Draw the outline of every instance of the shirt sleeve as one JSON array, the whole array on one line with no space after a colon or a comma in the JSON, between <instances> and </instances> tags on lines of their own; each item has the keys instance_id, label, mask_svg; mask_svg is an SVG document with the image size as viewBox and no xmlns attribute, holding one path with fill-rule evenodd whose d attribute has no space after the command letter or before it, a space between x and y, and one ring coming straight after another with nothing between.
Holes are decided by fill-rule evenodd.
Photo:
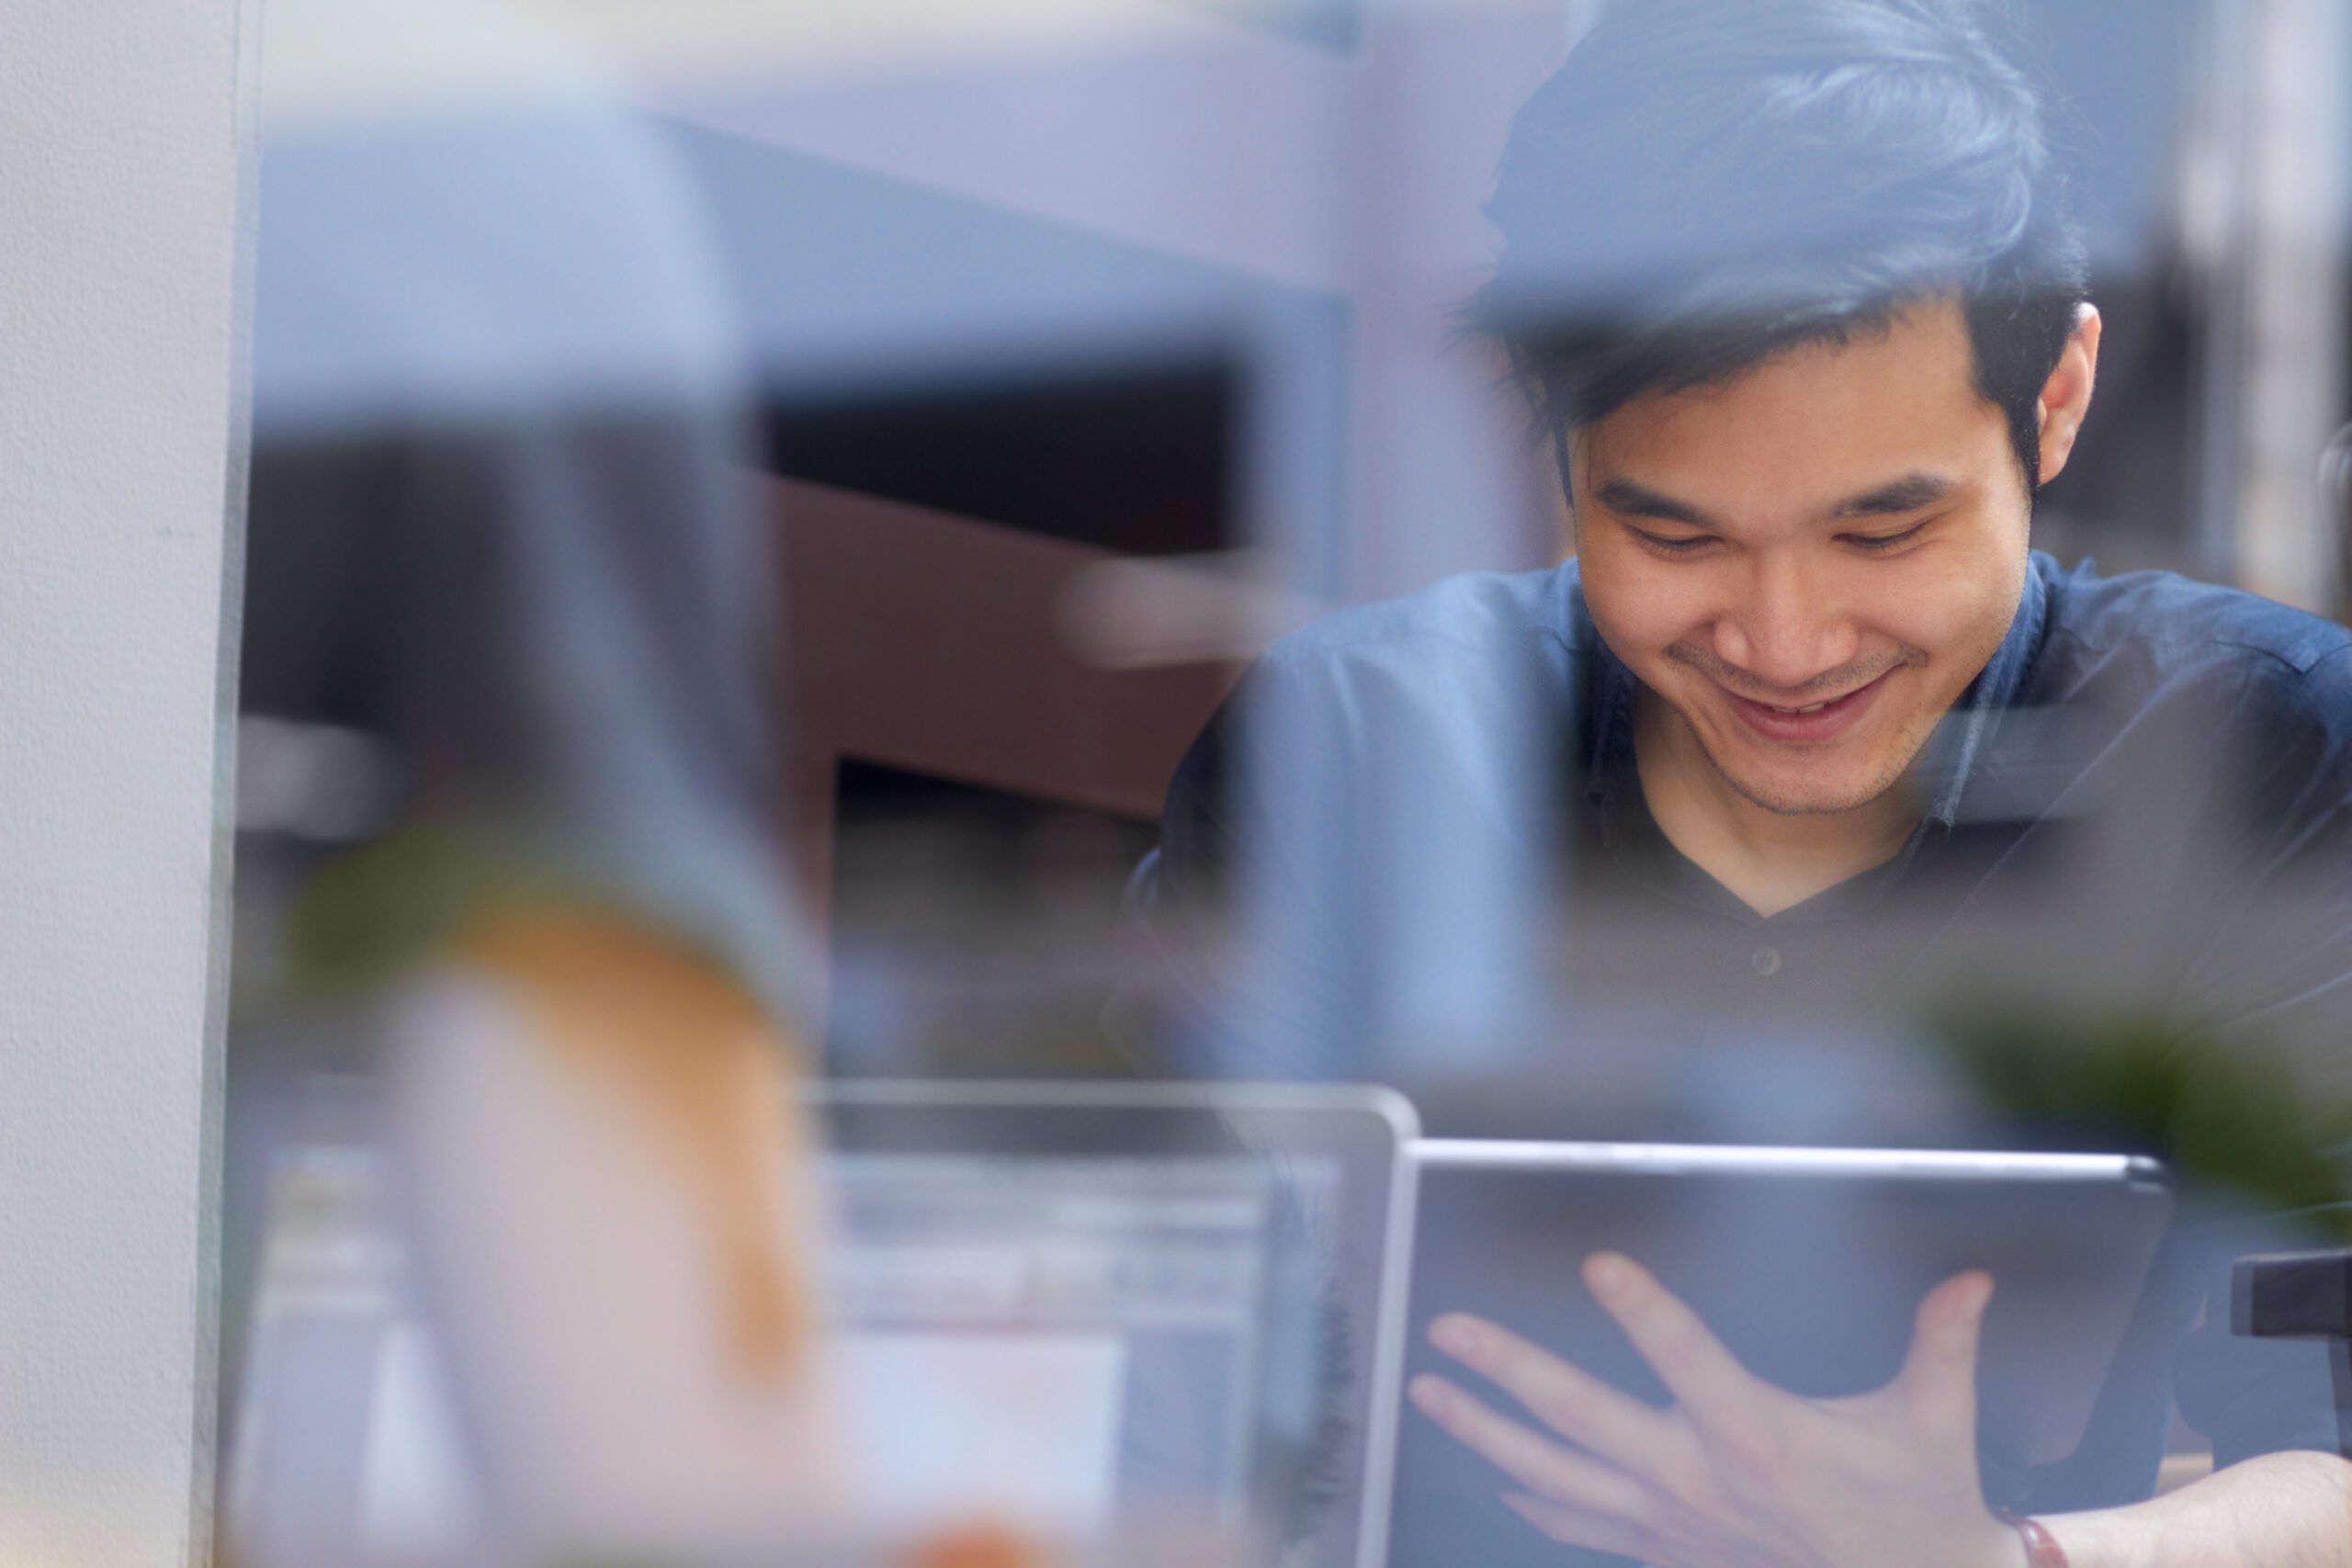
<instances>
[{"instance_id":1,"label":"shirt sleeve","mask_svg":"<svg viewBox=\"0 0 2352 1568\"><path fill-rule=\"evenodd\" d=\"M1159 846L1138 869L1130 889L1129 908L1150 956L1152 974L1143 987L1159 1003L1154 1041L1141 1047L1154 1067L1184 1075L1288 1079L1361 1076L1344 1046L1354 1009L1350 994L1349 839L1353 832L1347 725L1314 674L1276 651L1254 665L1186 754L1170 782Z\"/></svg>"},{"instance_id":2,"label":"shirt sleeve","mask_svg":"<svg viewBox=\"0 0 2352 1568\"><path fill-rule=\"evenodd\" d=\"M2244 1171L2244 1190L2211 1194L2233 1212L2200 1224L2198 1264L2207 1311L2176 1358L2176 1392L2185 1418L2212 1441L2219 1464L2291 1449L2338 1451L2342 1444L2327 1344L2241 1338L2230 1333L2230 1271L2236 1258L2258 1252L2352 1246L2352 649L2337 649L2290 680L2256 680L2241 705L2242 731L2226 751L2249 759L2224 885L2214 889L2213 918L2184 970L2184 1004L2211 1052L2199 1097L2225 1096L2239 1113L2201 1118L2216 1128L2238 1127L2241 1148L2200 1151Z\"/></svg>"},{"instance_id":3,"label":"shirt sleeve","mask_svg":"<svg viewBox=\"0 0 2352 1568\"><path fill-rule=\"evenodd\" d=\"M2249 682L2220 750L2245 763L2224 797L2231 806L2208 830L2222 843L2217 883L2200 900L2211 912L2182 971L2182 998L2196 1022L2248 1039L2267 1041L2330 1079L2337 1098L2352 1089L2346 1045L2352 1043L2352 647L2332 652L2290 680L2272 673Z\"/></svg>"},{"instance_id":4,"label":"shirt sleeve","mask_svg":"<svg viewBox=\"0 0 2352 1568\"><path fill-rule=\"evenodd\" d=\"M1213 971L1194 966L1183 1051L1206 1070L1285 1077L1414 1078L1421 1054L1521 1044L1539 980L1556 799L1555 742L1575 732L1568 667L1536 623L1527 597L1544 580L1467 579L1439 585L1425 597L1350 612L1275 645L1253 669L1178 772L1167 803L1160 852L1142 891L1162 933L1186 932L1187 953L1216 955Z\"/></svg>"}]
</instances>

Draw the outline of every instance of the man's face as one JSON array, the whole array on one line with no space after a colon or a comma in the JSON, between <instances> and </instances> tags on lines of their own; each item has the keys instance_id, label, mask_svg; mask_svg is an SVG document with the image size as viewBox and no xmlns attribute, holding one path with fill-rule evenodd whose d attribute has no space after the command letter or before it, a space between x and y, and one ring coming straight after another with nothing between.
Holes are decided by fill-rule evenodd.
<instances>
[{"instance_id":1,"label":"man's face","mask_svg":"<svg viewBox=\"0 0 2352 1568\"><path fill-rule=\"evenodd\" d=\"M2012 620L2027 568L2029 499L2001 412L1974 389L1971 345L1958 304L1940 300L1902 312L1885 332L1795 349L1718 386L1641 397L1578 434L1572 446L1572 488L1584 592L1600 636L1661 702L1736 795L1776 814L1834 813L1864 807L1895 786L1944 713L1991 658Z\"/></svg>"}]
</instances>

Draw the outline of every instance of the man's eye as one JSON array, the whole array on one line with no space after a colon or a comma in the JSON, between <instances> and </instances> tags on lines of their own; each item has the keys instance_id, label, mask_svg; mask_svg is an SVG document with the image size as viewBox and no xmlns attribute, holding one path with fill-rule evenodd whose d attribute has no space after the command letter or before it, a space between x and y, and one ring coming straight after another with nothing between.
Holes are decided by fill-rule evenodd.
<instances>
[{"instance_id":1,"label":"man's eye","mask_svg":"<svg viewBox=\"0 0 2352 1568\"><path fill-rule=\"evenodd\" d=\"M1637 536L1651 547L1668 554L1690 554L1713 542L1713 536L1710 535L1698 535L1683 536L1662 536L1644 530L1634 530Z\"/></svg>"},{"instance_id":2,"label":"man's eye","mask_svg":"<svg viewBox=\"0 0 2352 1568\"><path fill-rule=\"evenodd\" d=\"M1874 535L1849 534L1842 536L1846 542L1867 551L1880 551L1888 550L1913 540L1923 532L1927 525L1923 523L1891 534Z\"/></svg>"}]
</instances>

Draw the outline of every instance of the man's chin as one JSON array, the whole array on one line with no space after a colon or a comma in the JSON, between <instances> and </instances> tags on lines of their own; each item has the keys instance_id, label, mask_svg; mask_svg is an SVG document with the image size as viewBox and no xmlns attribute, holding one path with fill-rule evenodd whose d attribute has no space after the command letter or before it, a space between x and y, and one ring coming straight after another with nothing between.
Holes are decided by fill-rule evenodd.
<instances>
[{"instance_id":1,"label":"man's chin","mask_svg":"<svg viewBox=\"0 0 2352 1568\"><path fill-rule=\"evenodd\" d=\"M1736 794L1761 810L1783 816L1835 815L1860 810L1879 801L1899 784L1905 770L1900 766L1871 770L1860 778L1841 768L1836 774L1817 773L1811 776L1777 776L1762 771L1725 766L1722 759L1709 756L1718 773Z\"/></svg>"},{"instance_id":2,"label":"man's chin","mask_svg":"<svg viewBox=\"0 0 2352 1568\"><path fill-rule=\"evenodd\" d=\"M1731 781L1734 790L1752 805L1773 814L1792 817L1838 815L1860 810L1880 798L1885 792L1799 794L1773 792L1736 779Z\"/></svg>"}]
</instances>

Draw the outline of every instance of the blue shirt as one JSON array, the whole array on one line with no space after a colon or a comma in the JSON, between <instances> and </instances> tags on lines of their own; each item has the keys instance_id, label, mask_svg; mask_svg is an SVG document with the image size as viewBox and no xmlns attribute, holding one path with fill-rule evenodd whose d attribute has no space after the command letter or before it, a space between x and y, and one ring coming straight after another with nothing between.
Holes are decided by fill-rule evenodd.
<instances>
[{"instance_id":1,"label":"blue shirt","mask_svg":"<svg viewBox=\"0 0 2352 1568\"><path fill-rule=\"evenodd\" d=\"M1171 785L1159 853L1137 880L1141 900L1176 954L1189 916L1243 909L1253 938L1245 962L1192 987L1206 1003L1175 1045L1190 1070L1386 1078L1415 1093L1435 1131L1468 1135L1622 1136L1863 1144L2001 1140L2078 1147L2141 1146L2182 1163L2165 1118L2215 1117L2272 1087L2312 1128L2265 1127L2282 1145L2321 1147L2324 1103L2352 1103L2352 632L2252 595L2154 572L2104 578L2035 553L2010 629L1913 768L1921 820L1893 858L1787 910L1759 916L1671 846L1647 810L1634 761L1631 673L1594 632L1574 560L1544 572L1453 579L1405 599L1345 611L1276 643L1188 756ZM2268 1449L2334 1443L2318 1351L2187 1334L2204 1291L2231 1253L2312 1236L2306 1220L2253 1219L2334 1191L2259 1175L2229 1226L2183 1225L2079 1465L2007 1480L2010 1499L2047 1509L2119 1502L2145 1493L2163 1438L2166 1361L2180 1350L2179 1393L2227 1461ZM2234 1179L2261 1152L2232 1146L2216 1168ZM1940 1125L1914 1112L1928 1102L1963 1108ZM1460 1060L1476 1062L1480 1092L1463 1091Z\"/></svg>"}]
</instances>

